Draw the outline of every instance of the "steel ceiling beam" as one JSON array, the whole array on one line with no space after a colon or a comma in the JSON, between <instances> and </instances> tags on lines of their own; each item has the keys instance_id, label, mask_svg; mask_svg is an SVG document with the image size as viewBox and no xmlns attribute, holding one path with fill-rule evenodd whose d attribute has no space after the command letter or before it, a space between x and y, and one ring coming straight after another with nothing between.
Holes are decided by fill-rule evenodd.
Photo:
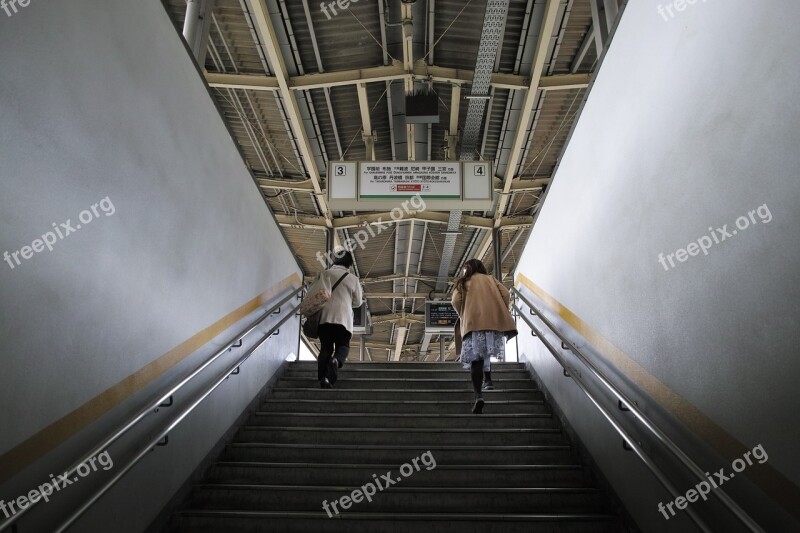
<instances>
[{"instance_id":1,"label":"steel ceiling beam","mask_svg":"<svg viewBox=\"0 0 800 533\"><path fill-rule=\"evenodd\" d=\"M495 227L526 227L532 225L533 217L529 216L505 217L498 224L494 224L494 219L480 216L464 215L461 219L459 228L481 229L491 229ZM372 225L384 224L388 225L396 223L390 217L390 212L351 216L335 219L331 222L336 230L363 227L367 224ZM325 217L310 215L288 215L275 213L275 217L281 226L290 227L303 227L323 229L328 227ZM449 215L445 212L419 212L413 215L406 217L396 222L412 221L425 223L449 224Z\"/></svg>"},{"instance_id":2,"label":"steel ceiling beam","mask_svg":"<svg viewBox=\"0 0 800 533\"><path fill-rule=\"evenodd\" d=\"M563 90L584 89L588 87L591 80L591 74L587 73L574 74L569 74L542 76L539 83L539 90L545 91L558 90ZM524 89L529 91L529 86Z\"/></svg>"},{"instance_id":3,"label":"steel ceiling beam","mask_svg":"<svg viewBox=\"0 0 800 533\"><path fill-rule=\"evenodd\" d=\"M391 313L391 314L372 316L372 324L391 323L395 323L399 322L404 323L424 323L424 314L411 314Z\"/></svg>"},{"instance_id":4,"label":"steel ceiling beam","mask_svg":"<svg viewBox=\"0 0 800 533\"><path fill-rule=\"evenodd\" d=\"M437 278L433 276L417 275L412 274L408 276L405 276L401 274L387 274L389 275L370 277L364 278L360 281L365 284L379 283L390 282L396 280L402 280L406 278L413 280L418 280L426 282L435 282Z\"/></svg>"},{"instance_id":5,"label":"steel ceiling beam","mask_svg":"<svg viewBox=\"0 0 800 533\"><path fill-rule=\"evenodd\" d=\"M556 21L561 4L561 0L548 0L546 6L539 34L531 72L531 80L524 100L519 122L510 154L494 218L494 227L500 227L511 193L511 188L524 150L528 135L528 129L532 119L534 108L542 77L542 73L549 49L550 42L553 36L556 26ZM492 231L487 231L475 257L482 258L487 253L492 244Z\"/></svg>"},{"instance_id":6,"label":"steel ceiling beam","mask_svg":"<svg viewBox=\"0 0 800 533\"><path fill-rule=\"evenodd\" d=\"M393 292L370 292L364 296L369 299L388 298L396 298L413 299L428 298L428 293L407 293L399 292L401 293Z\"/></svg>"},{"instance_id":7,"label":"steel ceiling beam","mask_svg":"<svg viewBox=\"0 0 800 533\"><path fill-rule=\"evenodd\" d=\"M490 93L492 76L504 33L508 12L509 0L488 0L486 6L473 80L470 92L470 97L464 127L459 159L469 161L474 159ZM456 232L461 226L462 210L451 210L448 222L448 232L442 250L436 290L441 293L446 289L457 236Z\"/></svg>"},{"instance_id":8,"label":"steel ceiling beam","mask_svg":"<svg viewBox=\"0 0 800 533\"><path fill-rule=\"evenodd\" d=\"M370 68L328 72L289 77L288 86L291 91L318 89L406 79L410 78L462 86L473 84L474 72L469 70L430 66L418 63L411 74L405 71L399 62L394 65ZM281 91L281 86L275 76L205 72L206 80L210 87L266 91ZM540 85L541 90L565 90L588 87L590 80L590 74L578 73L543 76ZM494 73L491 78L490 87L514 90L528 90L530 83L529 77L511 74Z\"/></svg>"},{"instance_id":9,"label":"steel ceiling beam","mask_svg":"<svg viewBox=\"0 0 800 533\"><path fill-rule=\"evenodd\" d=\"M589 0L592 17L594 33L594 38L597 56L600 57L605 47L609 32L609 27L608 20L606 15L604 1L602 0Z\"/></svg>"},{"instance_id":10,"label":"steel ceiling beam","mask_svg":"<svg viewBox=\"0 0 800 533\"><path fill-rule=\"evenodd\" d=\"M447 160L456 160L457 158L458 127L460 115L461 93L461 86L458 84L452 84L451 94L450 117L449 128L446 133L447 149Z\"/></svg>"},{"instance_id":11,"label":"steel ceiling beam","mask_svg":"<svg viewBox=\"0 0 800 533\"><path fill-rule=\"evenodd\" d=\"M371 116L367 93L366 83L360 83L356 84L362 121L362 137L366 148L365 159L374 161L376 156L375 149L375 137L372 129L371 120Z\"/></svg>"},{"instance_id":12,"label":"steel ceiling beam","mask_svg":"<svg viewBox=\"0 0 800 533\"><path fill-rule=\"evenodd\" d=\"M404 70L407 74L413 73L414 65L414 36L413 3L402 2L401 7L401 21L403 66ZM405 126L406 130L406 134L407 160L412 161L417 160L418 157L417 152L416 125L406 122ZM414 90L414 79L411 75L404 77L404 84L405 96L413 94ZM398 346L398 353L401 347Z\"/></svg>"},{"instance_id":13,"label":"steel ceiling beam","mask_svg":"<svg viewBox=\"0 0 800 533\"><path fill-rule=\"evenodd\" d=\"M187 6L183 29L183 35L193 54L198 64L202 67L205 63L208 39L212 21L211 13L213 12L215 0L187 0Z\"/></svg>"},{"instance_id":14,"label":"steel ceiling beam","mask_svg":"<svg viewBox=\"0 0 800 533\"><path fill-rule=\"evenodd\" d=\"M594 28L592 25L586 33L577 53L574 59L570 70L574 74L579 70L585 59L587 54L595 40L595 35Z\"/></svg>"},{"instance_id":15,"label":"steel ceiling beam","mask_svg":"<svg viewBox=\"0 0 800 533\"><path fill-rule=\"evenodd\" d=\"M390 344L375 342L366 342L365 345L367 348L374 349L392 350L396 348L395 344ZM416 350L420 347L420 344L406 344L404 348L400 353L404 352ZM387 359L387 361L392 361L396 362L402 360L399 358L393 358L391 359Z\"/></svg>"},{"instance_id":16,"label":"steel ceiling beam","mask_svg":"<svg viewBox=\"0 0 800 533\"><path fill-rule=\"evenodd\" d=\"M360 280L362 284L368 284L392 282L396 280L402 280L406 278L406 276L399 274L387 274L389 275L361 278ZM410 274L407 279L414 281L418 281L428 283L435 283L436 279L434 276L416 275ZM310 283L316 280L316 276L312 274L304 276L304 283ZM366 294L365 292L365 297L371 297L372 293ZM414 294L423 294L421 293L411 293ZM411 315L408 312L407 315Z\"/></svg>"},{"instance_id":17,"label":"steel ceiling beam","mask_svg":"<svg viewBox=\"0 0 800 533\"><path fill-rule=\"evenodd\" d=\"M512 192L516 192L538 190L542 189L543 187L551 182L551 178L547 177L548 178L543 178L525 179L515 178L512 182L510 190ZM503 191L504 184L502 180L495 180L495 191Z\"/></svg>"},{"instance_id":18,"label":"steel ceiling beam","mask_svg":"<svg viewBox=\"0 0 800 533\"><path fill-rule=\"evenodd\" d=\"M251 0L251 11L254 23L262 41L262 46L278 84L280 95L284 101L291 128L313 187L314 193L327 227L332 228L332 215L326 203L321 185L321 177L308 136L305 130L302 116L295 95L290 89L290 79L275 29L270 18L265 0Z\"/></svg>"},{"instance_id":19,"label":"steel ceiling beam","mask_svg":"<svg viewBox=\"0 0 800 533\"><path fill-rule=\"evenodd\" d=\"M314 191L313 183L307 179L292 181L294 180L284 180L261 178L257 178L257 182L260 188L310 192Z\"/></svg>"},{"instance_id":20,"label":"steel ceiling beam","mask_svg":"<svg viewBox=\"0 0 800 533\"><path fill-rule=\"evenodd\" d=\"M398 326L395 330L395 339L394 352L391 359L393 361L399 361L407 335L409 331L409 326Z\"/></svg>"},{"instance_id":21,"label":"steel ceiling beam","mask_svg":"<svg viewBox=\"0 0 800 533\"><path fill-rule=\"evenodd\" d=\"M259 186L263 189L276 189L288 191L301 191L310 192L314 190L314 187L310 180L280 180L265 178L255 178ZM532 191L538 190L550 183L550 178L537 178L533 179L515 179L511 184L511 192ZM431 213L425 214L421 212L416 214L415 220L420 220L423 218L430 217L431 222L446 222L447 215L432 211ZM494 183L494 191L503 191L503 181L498 179ZM389 212L365 216L381 217L386 218L390 216ZM474 226L487 227L481 221L474 222ZM474 221L483 217L466 217L470 220ZM352 216L336 220L349 220L353 218Z\"/></svg>"}]
</instances>

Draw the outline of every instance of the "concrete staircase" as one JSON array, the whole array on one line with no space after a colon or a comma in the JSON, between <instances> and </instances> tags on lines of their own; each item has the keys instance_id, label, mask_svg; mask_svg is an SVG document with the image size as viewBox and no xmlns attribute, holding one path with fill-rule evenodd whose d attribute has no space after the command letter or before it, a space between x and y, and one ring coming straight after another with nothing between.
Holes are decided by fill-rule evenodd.
<instances>
[{"instance_id":1,"label":"concrete staircase","mask_svg":"<svg viewBox=\"0 0 800 533\"><path fill-rule=\"evenodd\" d=\"M522 364L499 364L492 367L495 390L483 393L487 402L483 416L471 414L472 394L468 373L453 363L348 363L340 372L340 379L333 390L321 390L316 379L316 363L292 363L269 397L207 473L203 483L196 486L186 509L175 514L170 531L185 533L256 532L362 533L387 532L485 533L504 532L624 532L620 519L609 513L607 499L591 485L591 476L578 462L563 433ZM368 483L385 482L387 472L396 484L371 496L371 503L351 493ZM359 499L359 504L340 500L342 496ZM338 500L336 514L330 506Z\"/></svg>"}]
</instances>

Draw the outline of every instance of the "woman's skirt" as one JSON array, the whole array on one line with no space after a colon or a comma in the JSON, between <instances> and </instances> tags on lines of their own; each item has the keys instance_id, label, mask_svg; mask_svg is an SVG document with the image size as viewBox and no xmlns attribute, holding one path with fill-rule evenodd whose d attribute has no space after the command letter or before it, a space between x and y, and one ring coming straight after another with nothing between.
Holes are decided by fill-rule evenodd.
<instances>
[{"instance_id":1,"label":"woman's skirt","mask_svg":"<svg viewBox=\"0 0 800 533\"><path fill-rule=\"evenodd\" d=\"M506 338L504 333L496 331L475 331L468 334L463 340L462 344L461 363L465 369L469 369L473 361L483 360L483 367L486 372L491 371L491 358L494 357L502 361L505 357L505 352Z\"/></svg>"}]
</instances>

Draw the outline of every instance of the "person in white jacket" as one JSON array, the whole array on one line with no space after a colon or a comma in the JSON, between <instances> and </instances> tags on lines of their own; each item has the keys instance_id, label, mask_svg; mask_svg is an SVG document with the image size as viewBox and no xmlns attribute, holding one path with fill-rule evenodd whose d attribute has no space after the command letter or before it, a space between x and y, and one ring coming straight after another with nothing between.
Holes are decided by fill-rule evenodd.
<instances>
[{"instance_id":1,"label":"person in white jacket","mask_svg":"<svg viewBox=\"0 0 800 533\"><path fill-rule=\"evenodd\" d=\"M330 388L336 383L338 375L338 369L343 366L349 352L353 328L354 308L360 307L363 302L363 291L358 277L348 272L354 262L352 254L348 251L342 251L334 254L334 261L332 267L321 272L319 277L315 284L320 282L324 275L329 288L333 286L339 279L345 276L333 292L330 299L321 310L320 325L318 330L321 347L318 359L318 377L321 388Z\"/></svg>"}]
</instances>

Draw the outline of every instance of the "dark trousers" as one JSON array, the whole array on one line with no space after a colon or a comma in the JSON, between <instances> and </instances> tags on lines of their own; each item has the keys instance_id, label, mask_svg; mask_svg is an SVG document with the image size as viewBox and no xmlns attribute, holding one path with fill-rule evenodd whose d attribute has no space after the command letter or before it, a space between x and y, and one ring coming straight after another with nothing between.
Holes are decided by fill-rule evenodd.
<instances>
[{"instance_id":1,"label":"dark trousers","mask_svg":"<svg viewBox=\"0 0 800 533\"><path fill-rule=\"evenodd\" d=\"M345 327L339 324L321 324L318 331L321 347L318 359L318 380L328 379L331 384L335 383L338 377L338 368L342 367L349 353L351 334ZM332 359L338 364L331 364Z\"/></svg>"}]
</instances>

